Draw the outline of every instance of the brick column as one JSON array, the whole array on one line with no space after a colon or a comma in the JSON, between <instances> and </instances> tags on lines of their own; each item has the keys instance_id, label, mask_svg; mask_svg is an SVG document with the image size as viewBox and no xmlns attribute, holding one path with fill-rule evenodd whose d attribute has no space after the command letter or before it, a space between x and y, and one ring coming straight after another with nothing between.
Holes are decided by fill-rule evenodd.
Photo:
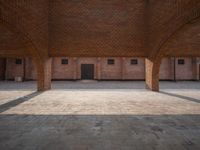
<instances>
[{"instance_id":1,"label":"brick column","mask_svg":"<svg viewBox=\"0 0 200 150\"><path fill-rule=\"evenodd\" d=\"M151 60L147 58L145 60L146 79L146 88L151 90L154 91L159 91L159 72L160 62L154 62Z\"/></svg>"},{"instance_id":2,"label":"brick column","mask_svg":"<svg viewBox=\"0 0 200 150\"><path fill-rule=\"evenodd\" d=\"M25 72L25 76L26 74L25 80L29 79L30 75L30 71L34 71L33 70L28 68L30 68L30 58L26 58L25 61L26 61Z\"/></svg>"},{"instance_id":3,"label":"brick column","mask_svg":"<svg viewBox=\"0 0 200 150\"><path fill-rule=\"evenodd\" d=\"M23 81L26 81L26 64L27 62L25 57L23 60Z\"/></svg>"},{"instance_id":4,"label":"brick column","mask_svg":"<svg viewBox=\"0 0 200 150\"><path fill-rule=\"evenodd\" d=\"M197 72L198 76L198 80L200 80L200 62L198 65L198 74Z\"/></svg>"},{"instance_id":5,"label":"brick column","mask_svg":"<svg viewBox=\"0 0 200 150\"><path fill-rule=\"evenodd\" d=\"M124 80L125 68L125 62L126 58L124 57L122 57L121 62L121 79Z\"/></svg>"},{"instance_id":6,"label":"brick column","mask_svg":"<svg viewBox=\"0 0 200 150\"><path fill-rule=\"evenodd\" d=\"M78 69L77 62L77 57L74 57L73 60L74 71L73 74L73 79L76 80L77 78L77 67Z\"/></svg>"},{"instance_id":7,"label":"brick column","mask_svg":"<svg viewBox=\"0 0 200 150\"><path fill-rule=\"evenodd\" d=\"M171 57L170 60L171 60L170 63L171 63L170 66L171 70L170 68L171 72L171 80L176 81L176 69L175 71L176 67L176 61L175 63L176 59L175 57Z\"/></svg>"},{"instance_id":8,"label":"brick column","mask_svg":"<svg viewBox=\"0 0 200 150\"><path fill-rule=\"evenodd\" d=\"M8 62L9 64L7 57L5 61L6 61L5 64L6 62L5 71L5 81L9 80L8 79Z\"/></svg>"},{"instance_id":9,"label":"brick column","mask_svg":"<svg viewBox=\"0 0 200 150\"><path fill-rule=\"evenodd\" d=\"M82 64L79 64L80 62L79 58L77 58L76 63L76 79L79 80L81 79L81 72L80 65Z\"/></svg>"},{"instance_id":10,"label":"brick column","mask_svg":"<svg viewBox=\"0 0 200 150\"><path fill-rule=\"evenodd\" d=\"M199 78L198 72L199 66L197 60L197 58L193 57L192 60L193 76L193 77L194 80L198 80Z\"/></svg>"},{"instance_id":11,"label":"brick column","mask_svg":"<svg viewBox=\"0 0 200 150\"><path fill-rule=\"evenodd\" d=\"M200 80L200 58L197 58L197 67L198 69L197 70L198 80Z\"/></svg>"},{"instance_id":12,"label":"brick column","mask_svg":"<svg viewBox=\"0 0 200 150\"><path fill-rule=\"evenodd\" d=\"M38 91L43 91L51 89L51 78L52 60L53 59L49 58L47 59L46 59L40 62L41 63L36 62L37 64L37 74L38 78L37 76Z\"/></svg>"},{"instance_id":13,"label":"brick column","mask_svg":"<svg viewBox=\"0 0 200 150\"><path fill-rule=\"evenodd\" d=\"M96 67L97 73L97 80L101 80L101 58L99 56L97 59L97 69Z\"/></svg>"}]
</instances>

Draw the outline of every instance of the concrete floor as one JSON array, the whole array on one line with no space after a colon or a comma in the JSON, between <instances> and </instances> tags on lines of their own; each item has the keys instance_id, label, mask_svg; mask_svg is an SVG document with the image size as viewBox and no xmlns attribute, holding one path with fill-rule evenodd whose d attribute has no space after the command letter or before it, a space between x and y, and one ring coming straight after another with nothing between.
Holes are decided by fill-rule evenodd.
<instances>
[{"instance_id":1,"label":"concrete floor","mask_svg":"<svg viewBox=\"0 0 200 150\"><path fill-rule=\"evenodd\" d=\"M35 91L36 83L32 82L17 83L13 82L0 82L0 150L200 150L200 82L161 82L161 92L159 93L148 91L144 88L145 86L144 82L78 82L53 82L53 89L49 91L40 93Z\"/></svg>"}]
</instances>

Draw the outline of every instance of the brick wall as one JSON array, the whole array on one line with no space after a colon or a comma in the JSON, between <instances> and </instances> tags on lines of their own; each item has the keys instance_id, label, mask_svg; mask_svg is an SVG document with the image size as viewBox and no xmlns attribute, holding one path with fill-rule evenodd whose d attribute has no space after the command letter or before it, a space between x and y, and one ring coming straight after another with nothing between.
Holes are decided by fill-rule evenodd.
<instances>
[{"instance_id":1,"label":"brick wall","mask_svg":"<svg viewBox=\"0 0 200 150\"><path fill-rule=\"evenodd\" d=\"M106 80L107 80L114 79L112 80L122 79L122 58L116 58L110 57L108 58L102 58L101 61L101 79ZM114 59L115 63L113 65L109 65L107 62L108 59Z\"/></svg>"},{"instance_id":2,"label":"brick wall","mask_svg":"<svg viewBox=\"0 0 200 150\"><path fill-rule=\"evenodd\" d=\"M123 67L124 67L123 79L127 80L131 79L129 80L144 80L145 78L145 59L143 58L139 58L135 57L137 58L125 58ZM131 64L131 59L136 59L138 60L138 64L134 65Z\"/></svg>"},{"instance_id":3,"label":"brick wall","mask_svg":"<svg viewBox=\"0 0 200 150\"><path fill-rule=\"evenodd\" d=\"M173 75L174 71L174 64L172 59L170 58L165 58L161 60L163 61L162 62L160 68L160 79L163 80L173 80L174 79Z\"/></svg>"},{"instance_id":4,"label":"brick wall","mask_svg":"<svg viewBox=\"0 0 200 150\"><path fill-rule=\"evenodd\" d=\"M37 78L37 70L35 64L34 64L32 59L30 58L26 58L26 62L25 67L26 68L25 72L26 70L25 74L26 78L25 76L26 80L36 80Z\"/></svg>"},{"instance_id":5,"label":"brick wall","mask_svg":"<svg viewBox=\"0 0 200 150\"><path fill-rule=\"evenodd\" d=\"M74 77L74 71L76 67L76 65L75 67L76 63L73 58L63 57L59 58L53 58L52 63L52 79L73 79ZM68 60L68 64L63 64L61 63L62 59L66 59Z\"/></svg>"},{"instance_id":6,"label":"brick wall","mask_svg":"<svg viewBox=\"0 0 200 150\"><path fill-rule=\"evenodd\" d=\"M177 58L176 61L176 79L179 80L193 80L194 78L193 66L191 65L193 65L192 60L191 58L179 57L181 58ZM185 60L185 64L183 65L179 65L178 63L178 59L183 59Z\"/></svg>"},{"instance_id":7,"label":"brick wall","mask_svg":"<svg viewBox=\"0 0 200 150\"><path fill-rule=\"evenodd\" d=\"M52 79L59 80L72 80L81 79L81 64L94 64L94 79L111 80L145 80L145 65L144 58L134 57L106 57L102 58L92 57L83 57L79 58L73 57L54 57L52 63ZM188 80L199 79L199 63L200 65L199 59L200 58L196 59L196 64L193 64L192 58L187 58L184 57L180 58L176 58L176 80ZM160 80L174 80L174 58L164 58L161 65L160 70ZM7 79L13 79L17 76L22 76L23 78L24 72L24 62L20 65L15 64L16 59L8 58L6 67L7 65L6 71ZM25 66L26 70L25 72L26 80L35 80L37 77L36 70L35 66L30 58L26 58ZM185 65L178 65L178 59L185 59ZM134 65L131 65L131 59L138 59L138 64ZM61 59L68 59L68 65L61 64ZM111 65L108 64L108 59L115 59L115 64ZM3 74L2 67L1 66L0 71L1 77ZM2 59L0 59L0 65L2 65Z\"/></svg>"},{"instance_id":8,"label":"brick wall","mask_svg":"<svg viewBox=\"0 0 200 150\"><path fill-rule=\"evenodd\" d=\"M24 64L23 66L24 62L22 58L22 64L16 64L16 59L9 58L7 59L6 72L6 79L11 80L12 80L16 77L22 77L23 79L24 75Z\"/></svg>"}]
</instances>

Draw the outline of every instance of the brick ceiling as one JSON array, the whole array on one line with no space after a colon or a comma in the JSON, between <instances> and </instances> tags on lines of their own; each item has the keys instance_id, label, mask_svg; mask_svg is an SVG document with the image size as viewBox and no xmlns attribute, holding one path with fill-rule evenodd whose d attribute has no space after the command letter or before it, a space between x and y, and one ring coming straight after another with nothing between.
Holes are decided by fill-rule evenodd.
<instances>
[{"instance_id":1,"label":"brick ceiling","mask_svg":"<svg viewBox=\"0 0 200 150\"><path fill-rule=\"evenodd\" d=\"M115 0L57 0L0 0L0 56L30 56L42 58L50 56L128 56L161 57L165 55L200 55L200 44L199 39L200 23L198 19L200 15L200 0L168 0L164 1L152 0L125 0L127 1Z\"/></svg>"}]
</instances>

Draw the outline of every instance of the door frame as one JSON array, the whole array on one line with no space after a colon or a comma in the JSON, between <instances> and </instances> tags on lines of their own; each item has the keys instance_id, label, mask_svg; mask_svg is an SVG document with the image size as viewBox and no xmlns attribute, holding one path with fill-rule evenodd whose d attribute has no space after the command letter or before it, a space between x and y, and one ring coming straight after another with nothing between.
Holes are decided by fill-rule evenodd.
<instances>
[{"instance_id":1,"label":"door frame","mask_svg":"<svg viewBox=\"0 0 200 150\"><path fill-rule=\"evenodd\" d=\"M1 63L2 67L1 65L2 69L2 73L1 71L2 75L2 76L0 80L6 80L6 67L7 63L6 58L1 58L0 59L2 59L2 65Z\"/></svg>"},{"instance_id":2,"label":"door frame","mask_svg":"<svg viewBox=\"0 0 200 150\"><path fill-rule=\"evenodd\" d=\"M81 80L94 80L95 76L95 65L93 64L85 64L81 64ZM84 79L83 68L84 65L86 65L84 66L88 65L92 66L92 76L91 74L92 78L90 79Z\"/></svg>"},{"instance_id":3,"label":"door frame","mask_svg":"<svg viewBox=\"0 0 200 150\"><path fill-rule=\"evenodd\" d=\"M200 80L200 62L199 65L199 72L198 70L199 76L199 82Z\"/></svg>"}]
</instances>

